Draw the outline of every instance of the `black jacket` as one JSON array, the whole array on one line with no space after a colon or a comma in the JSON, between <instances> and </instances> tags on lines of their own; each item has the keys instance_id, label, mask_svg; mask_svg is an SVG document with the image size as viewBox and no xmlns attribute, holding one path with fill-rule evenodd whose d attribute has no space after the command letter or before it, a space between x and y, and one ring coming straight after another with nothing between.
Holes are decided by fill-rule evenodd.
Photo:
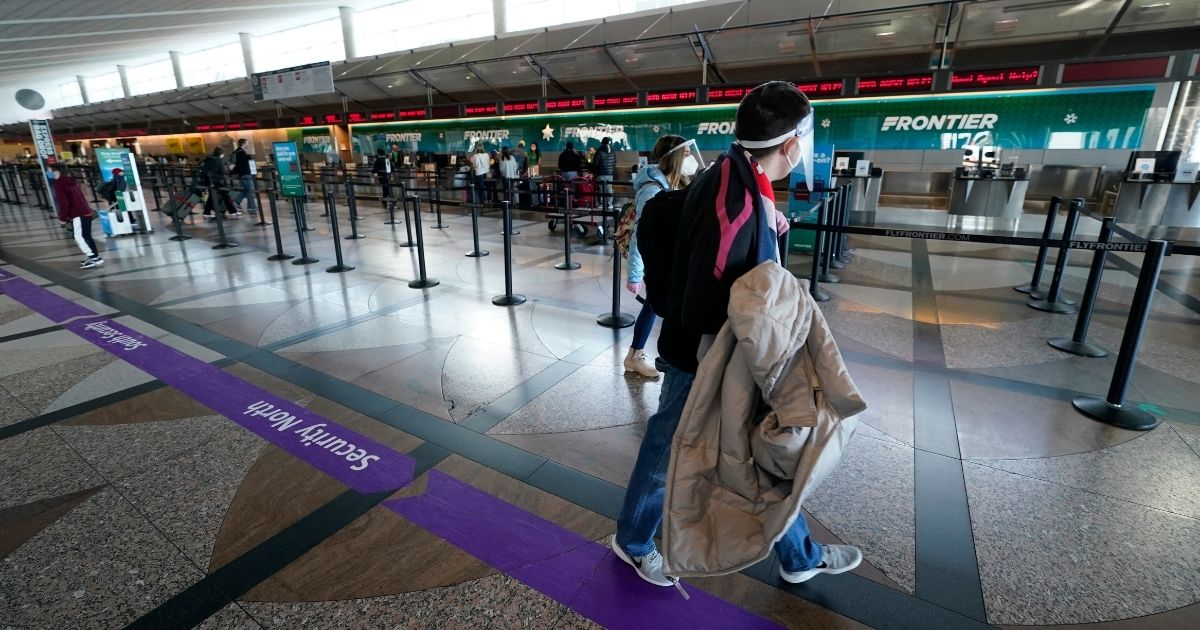
<instances>
[{"instance_id":1,"label":"black jacket","mask_svg":"<svg viewBox=\"0 0 1200 630\"><path fill-rule=\"evenodd\" d=\"M582 170L582 159L576 151L572 150L564 150L560 155L558 159L558 168L560 172L578 172Z\"/></svg>"},{"instance_id":2,"label":"black jacket","mask_svg":"<svg viewBox=\"0 0 1200 630\"><path fill-rule=\"evenodd\" d=\"M388 172L388 164L389 160L387 156L376 156L373 163L372 172L378 176L385 177Z\"/></svg>"},{"instance_id":3,"label":"black jacket","mask_svg":"<svg viewBox=\"0 0 1200 630\"><path fill-rule=\"evenodd\" d=\"M611 149L608 151L601 151L596 154L594 161L594 171L597 176L614 176L615 170L616 154Z\"/></svg>"},{"instance_id":4,"label":"black jacket","mask_svg":"<svg viewBox=\"0 0 1200 630\"><path fill-rule=\"evenodd\" d=\"M224 162L218 157L209 154L201 165L201 172L204 185L219 186L226 186L225 167Z\"/></svg>"},{"instance_id":5,"label":"black jacket","mask_svg":"<svg viewBox=\"0 0 1200 630\"><path fill-rule=\"evenodd\" d=\"M240 177L251 174L250 167L250 163L251 159L248 153L242 148L238 148L233 153L234 165L233 174Z\"/></svg>"}]
</instances>

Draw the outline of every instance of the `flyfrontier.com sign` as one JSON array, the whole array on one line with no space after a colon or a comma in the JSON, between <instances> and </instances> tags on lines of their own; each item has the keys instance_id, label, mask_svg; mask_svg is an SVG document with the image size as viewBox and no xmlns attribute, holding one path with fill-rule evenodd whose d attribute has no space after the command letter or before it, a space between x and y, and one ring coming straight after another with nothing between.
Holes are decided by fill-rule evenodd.
<instances>
[{"instance_id":1,"label":"flyfrontier.com sign","mask_svg":"<svg viewBox=\"0 0 1200 630\"><path fill-rule=\"evenodd\" d=\"M948 114L929 116L889 116L884 119L880 131L900 131L949 130L992 130L1000 117L996 114Z\"/></svg>"}]
</instances>

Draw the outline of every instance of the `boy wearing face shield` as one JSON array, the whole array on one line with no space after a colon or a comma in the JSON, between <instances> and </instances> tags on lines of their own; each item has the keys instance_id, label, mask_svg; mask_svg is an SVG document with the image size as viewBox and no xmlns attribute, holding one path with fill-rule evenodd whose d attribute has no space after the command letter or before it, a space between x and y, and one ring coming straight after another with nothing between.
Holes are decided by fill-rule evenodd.
<instances>
[{"instance_id":1,"label":"boy wearing face shield","mask_svg":"<svg viewBox=\"0 0 1200 630\"><path fill-rule=\"evenodd\" d=\"M778 260L778 236L788 227L785 215L775 208L771 182L787 177L798 165L805 169L807 182L811 182L813 111L806 97L789 82L771 82L756 87L741 101L736 116L737 142L693 180L682 209L668 299L658 345L663 383L658 411L650 418L629 483L616 532L610 543L615 553L634 568L643 580L665 587L676 582L663 574L663 559L656 549L654 534L662 521L665 483L673 439L695 378L700 358L728 318L731 285L740 277L766 261ZM774 545L784 580L798 584L822 573L837 574L854 569L862 560L859 549L842 545L820 545L811 539L803 514L799 514ZM698 541L699 546L720 547L717 541Z\"/></svg>"}]
</instances>

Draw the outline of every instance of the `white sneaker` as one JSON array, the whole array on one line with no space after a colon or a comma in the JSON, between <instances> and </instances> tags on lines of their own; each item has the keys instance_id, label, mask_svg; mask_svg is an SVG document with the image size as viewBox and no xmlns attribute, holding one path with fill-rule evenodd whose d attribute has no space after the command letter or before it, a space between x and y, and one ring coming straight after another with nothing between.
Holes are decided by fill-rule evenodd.
<instances>
[{"instance_id":1,"label":"white sneaker","mask_svg":"<svg viewBox=\"0 0 1200 630\"><path fill-rule=\"evenodd\" d=\"M817 567L805 571L795 572L789 572L780 567L780 576L784 581L795 584L804 582L819 574L839 574L855 569L862 561L863 557L861 551L856 547L845 545L822 545L823 550L822 561Z\"/></svg>"},{"instance_id":2,"label":"white sneaker","mask_svg":"<svg viewBox=\"0 0 1200 630\"><path fill-rule=\"evenodd\" d=\"M104 262L102 258L96 257L98 258L92 258L87 261L81 265L81 268L91 268L99 266Z\"/></svg>"},{"instance_id":3,"label":"white sneaker","mask_svg":"<svg viewBox=\"0 0 1200 630\"><path fill-rule=\"evenodd\" d=\"M631 372L639 374L644 377L654 379L659 378L661 374L646 358L644 350L636 350L631 348L623 362L624 368L627 373Z\"/></svg>"},{"instance_id":4,"label":"white sneaker","mask_svg":"<svg viewBox=\"0 0 1200 630\"><path fill-rule=\"evenodd\" d=\"M610 546L619 558L634 568L639 576L647 582L660 586L668 587L676 585L675 581L663 575L662 570L662 557L655 548L650 554L643 556L631 556L620 547L614 534L610 540Z\"/></svg>"}]
</instances>

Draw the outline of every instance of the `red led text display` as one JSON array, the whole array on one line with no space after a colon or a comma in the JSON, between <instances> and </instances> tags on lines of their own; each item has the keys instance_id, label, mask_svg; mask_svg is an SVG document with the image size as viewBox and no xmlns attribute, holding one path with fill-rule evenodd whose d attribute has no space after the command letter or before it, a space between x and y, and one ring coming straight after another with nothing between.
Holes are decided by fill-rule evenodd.
<instances>
[{"instance_id":1,"label":"red led text display","mask_svg":"<svg viewBox=\"0 0 1200 630\"><path fill-rule=\"evenodd\" d=\"M1028 86L1037 85L1040 75L1040 67L1031 67L1014 69L953 72L951 79L951 89L965 89L1016 86Z\"/></svg>"},{"instance_id":2,"label":"red led text display","mask_svg":"<svg viewBox=\"0 0 1200 630\"><path fill-rule=\"evenodd\" d=\"M1169 64L1169 57L1068 64L1063 67L1062 82L1068 83L1134 79L1152 79L1165 77Z\"/></svg>"},{"instance_id":3,"label":"red led text display","mask_svg":"<svg viewBox=\"0 0 1200 630\"><path fill-rule=\"evenodd\" d=\"M363 123L369 121L369 117L366 113L356 112L352 112L347 114L347 118L346 119L348 123Z\"/></svg>"},{"instance_id":4,"label":"red led text display","mask_svg":"<svg viewBox=\"0 0 1200 630\"><path fill-rule=\"evenodd\" d=\"M793 84L802 92L808 96L841 95L843 88L843 81L838 80L836 81L827 81L799 83Z\"/></svg>"},{"instance_id":5,"label":"red led text display","mask_svg":"<svg viewBox=\"0 0 1200 630\"><path fill-rule=\"evenodd\" d=\"M382 111L378 112L371 112L368 118L372 121L391 121L396 120L397 116L396 111Z\"/></svg>"},{"instance_id":6,"label":"red led text display","mask_svg":"<svg viewBox=\"0 0 1200 630\"><path fill-rule=\"evenodd\" d=\"M316 116L306 115L295 119L295 126L310 126L320 124Z\"/></svg>"},{"instance_id":7,"label":"red led text display","mask_svg":"<svg viewBox=\"0 0 1200 630\"><path fill-rule=\"evenodd\" d=\"M708 90L708 103L733 102L739 102L747 93L753 89L753 86L743 86L739 87L710 87Z\"/></svg>"},{"instance_id":8,"label":"red led text display","mask_svg":"<svg viewBox=\"0 0 1200 630\"><path fill-rule=\"evenodd\" d=\"M507 114L518 113L535 113L539 111L539 101L535 100L527 101L505 102L503 105L503 112Z\"/></svg>"},{"instance_id":9,"label":"red led text display","mask_svg":"<svg viewBox=\"0 0 1200 630\"><path fill-rule=\"evenodd\" d=\"M339 114L327 114L320 117L322 124L340 124L344 122L342 116Z\"/></svg>"},{"instance_id":10,"label":"red led text display","mask_svg":"<svg viewBox=\"0 0 1200 630\"><path fill-rule=\"evenodd\" d=\"M932 89L933 77L930 73L929 74L911 75L870 78L859 78L858 83L858 90L859 94L923 91L928 91Z\"/></svg>"},{"instance_id":11,"label":"red led text display","mask_svg":"<svg viewBox=\"0 0 1200 630\"><path fill-rule=\"evenodd\" d=\"M412 108L410 109L402 109L397 112L399 120L407 120L426 119L426 108Z\"/></svg>"},{"instance_id":12,"label":"red led text display","mask_svg":"<svg viewBox=\"0 0 1200 630\"><path fill-rule=\"evenodd\" d=\"M646 105L651 106L684 104L695 104L698 92L694 89L688 90L676 90L648 92L646 96Z\"/></svg>"},{"instance_id":13,"label":"red led text display","mask_svg":"<svg viewBox=\"0 0 1200 630\"><path fill-rule=\"evenodd\" d=\"M459 105L442 105L440 106L433 106L430 110L430 117L435 119L450 118L455 118L459 117Z\"/></svg>"},{"instance_id":14,"label":"red led text display","mask_svg":"<svg viewBox=\"0 0 1200 630\"><path fill-rule=\"evenodd\" d=\"M469 105L463 106L463 115L468 117L475 116L489 116L498 114L498 106L494 103L489 104Z\"/></svg>"},{"instance_id":15,"label":"red led text display","mask_svg":"<svg viewBox=\"0 0 1200 630\"><path fill-rule=\"evenodd\" d=\"M593 108L598 109L628 108L638 106L638 98L637 94L623 94L619 95L615 95L599 96L593 97Z\"/></svg>"},{"instance_id":16,"label":"red led text display","mask_svg":"<svg viewBox=\"0 0 1200 630\"><path fill-rule=\"evenodd\" d=\"M582 97L572 97L568 98L546 99L545 107L547 112L568 111L579 111L586 108L586 99Z\"/></svg>"}]
</instances>

